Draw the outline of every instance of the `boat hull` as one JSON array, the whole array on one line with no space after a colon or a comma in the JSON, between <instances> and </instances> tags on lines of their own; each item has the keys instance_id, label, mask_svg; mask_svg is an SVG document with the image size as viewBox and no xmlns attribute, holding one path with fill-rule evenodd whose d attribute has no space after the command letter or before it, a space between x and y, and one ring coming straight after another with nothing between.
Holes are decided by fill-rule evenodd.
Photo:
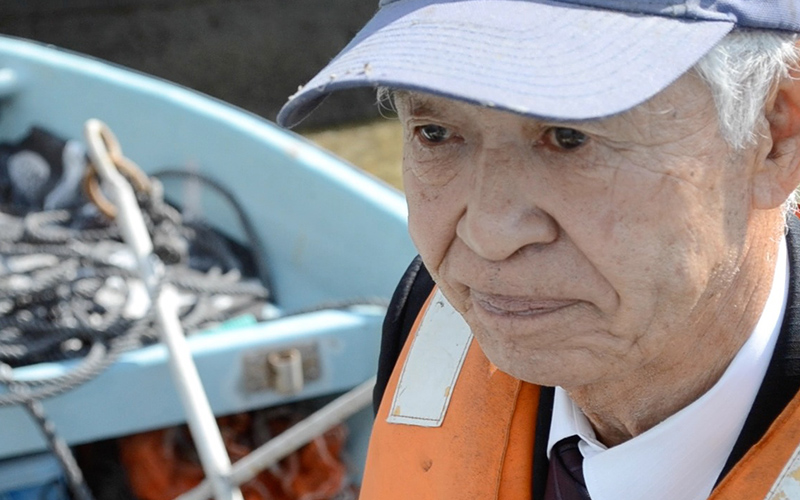
<instances>
[{"instance_id":1,"label":"boat hull","mask_svg":"<svg viewBox=\"0 0 800 500\"><path fill-rule=\"evenodd\" d=\"M84 121L99 117L113 129L127 155L149 173L166 168L186 169L211 177L234 193L249 215L262 244L278 308L283 312L309 308L324 302L363 298L388 298L414 251L406 230L406 206L401 194L299 137L259 117L190 90L100 61L24 40L0 37L0 142L16 142L37 124L66 139L81 139ZM375 374L382 309L363 307L344 310L324 310L229 330L192 336L188 340L215 415L223 415L344 392ZM44 401L44 407L62 437L71 445L182 423L185 419L169 377L164 346L156 345L126 353L101 376L70 392ZM267 388L254 389L247 382L246 357L295 347L312 350L318 358L319 374L294 394L286 395ZM38 429L20 407L0 407L0 459L38 452L47 448ZM235 212L221 199L209 196L202 198L202 210L209 220L233 239L246 241ZM351 448L357 464L363 461L371 418L367 410L351 421ZM75 362L38 364L16 369L14 376L21 379L45 378L67 372ZM169 195L181 198L180 185L165 183Z\"/></svg>"}]
</instances>

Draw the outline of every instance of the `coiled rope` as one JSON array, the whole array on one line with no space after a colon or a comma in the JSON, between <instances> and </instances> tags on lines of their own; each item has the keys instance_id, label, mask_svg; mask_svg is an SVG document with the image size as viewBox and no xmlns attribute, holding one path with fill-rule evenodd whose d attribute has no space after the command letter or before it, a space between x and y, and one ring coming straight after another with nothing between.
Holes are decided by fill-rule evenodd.
<instances>
[{"instance_id":1,"label":"coiled rope","mask_svg":"<svg viewBox=\"0 0 800 500\"><path fill-rule=\"evenodd\" d=\"M70 451L45 414L41 401L71 390L97 377L125 352L158 341L156 317L136 271L136 263L113 219L115 207L105 198L96 174L87 164L82 202L66 209L47 209L21 206L0 195L0 381L9 391L0 395L0 406L22 405L37 424L61 464L74 498L84 500L92 498ZM234 250L232 242L200 220L185 220L176 208L165 202L160 179L147 177L131 160L115 157L116 164L132 185L158 260L165 266L161 285L173 285L187 300L180 313L180 323L188 334L247 313L259 320L274 319L275 308L266 307L274 298L263 246L248 216L231 193L213 179L191 172L170 170L159 173L157 177L195 180L221 194L237 212L252 255L246 257L254 272L248 273L240 252ZM78 360L68 372L44 379L14 378L14 367L69 359ZM386 306L386 300L357 299L336 301L283 315L296 315L324 309L342 309L366 305ZM228 302L227 308L214 305L220 302ZM40 137L47 132L36 129Z\"/></svg>"}]
</instances>

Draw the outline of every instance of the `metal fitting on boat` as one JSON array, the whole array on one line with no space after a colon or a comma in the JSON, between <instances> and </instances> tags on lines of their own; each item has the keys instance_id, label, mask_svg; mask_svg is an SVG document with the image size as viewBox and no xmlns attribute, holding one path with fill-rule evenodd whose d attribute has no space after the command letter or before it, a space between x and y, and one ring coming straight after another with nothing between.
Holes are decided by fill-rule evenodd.
<instances>
[{"instance_id":1,"label":"metal fitting on boat","mask_svg":"<svg viewBox=\"0 0 800 500\"><path fill-rule=\"evenodd\" d=\"M296 348L291 348L286 350L270 352L267 357L268 369L270 369L273 388L280 393L289 395L298 393L303 390L304 380L302 357L300 351Z\"/></svg>"}]
</instances>

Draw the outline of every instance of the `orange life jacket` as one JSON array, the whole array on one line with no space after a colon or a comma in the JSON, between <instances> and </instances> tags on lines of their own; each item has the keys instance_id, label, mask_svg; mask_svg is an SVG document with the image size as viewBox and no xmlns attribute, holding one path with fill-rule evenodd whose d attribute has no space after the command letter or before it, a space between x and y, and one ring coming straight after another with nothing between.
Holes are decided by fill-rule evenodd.
<instances>
[{"instance_id":1,"label":"orange life jacket","mask_svg":"<svg viewBox=\"0 0 800 500\"><path fill-rule=\"evenodd\" d=\"M540 389L501 372L486 359L463 321L435 287L418 316L386 388L373 428L360 500L427 499L435 500L470 499L531 500L535 427ZM800 397L796 396L763 437L731 471L712 493L710 500L775 500L800 499ZM409 409L415 398L426 406ZM443 352L425 359L432 347Z\"/></svg>"}]
</instances>

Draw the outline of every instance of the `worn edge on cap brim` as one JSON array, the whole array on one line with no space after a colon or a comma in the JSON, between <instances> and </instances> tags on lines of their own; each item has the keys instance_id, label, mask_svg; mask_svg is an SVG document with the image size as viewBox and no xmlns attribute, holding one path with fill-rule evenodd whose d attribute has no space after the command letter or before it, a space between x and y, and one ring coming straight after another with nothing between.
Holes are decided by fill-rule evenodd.
<instances>
[{"instance_id":1,"label":"worn edge on cap brim","mask_svg":"<svg viewBox=\"0 0 800 500\"><path fill-rule=\"evenodd\" d=\"M657 16L648 16L567 5L514 0L466 1L405 0L393 3L379 11L336 58L295 94L278 113L277 122L285 126L295 126L333 92L344 89L385 86L390 88L419 91L506 110L524 115L555 120L582 120L599 118L627 111L661 91L688 70L735 26L733 22L709 21L689 21ZM514 71L540 65L548 70L524 76L522 84ZM433 41L447 40L440 51L426 52L423 59L417 55ZM537 23L543 23L541 32L526 30ZM500 81L495 77L502 71L508 81ZM546 15L557 21L557 25L542 19ZM537 59L528 58L529 52L537 52ZM570 60L572 66L561 64L562 59ZM513 24L526 29L506 29ZM507 58L508 64L494 64ZM567 73L559 77L558 69ZM465 64L454 64L460 58ZM591 27L582 32L580 26Z\"/></svg>"}]
</instances>

